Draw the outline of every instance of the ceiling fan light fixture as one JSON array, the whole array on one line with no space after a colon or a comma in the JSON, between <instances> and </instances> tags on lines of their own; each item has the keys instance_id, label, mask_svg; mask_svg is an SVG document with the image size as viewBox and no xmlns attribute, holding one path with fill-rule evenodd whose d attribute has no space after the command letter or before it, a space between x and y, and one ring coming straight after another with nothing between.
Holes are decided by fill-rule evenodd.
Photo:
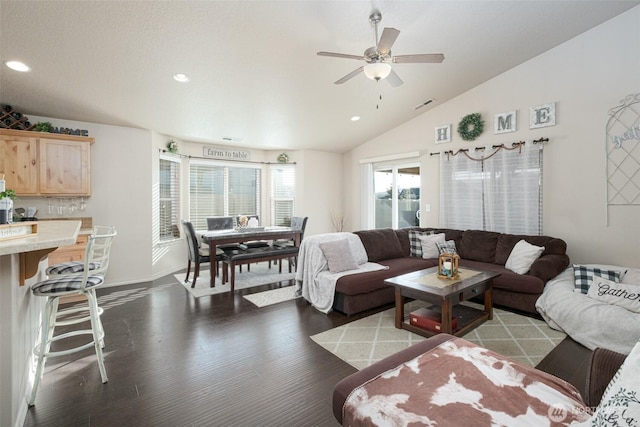
<instances>
[{"instance_id":1,"label":"ceiling fan light fixture","mask_svg":"<svg viewBox=\"0 0 640 427\"><path fill-rule=\"evenodd\" d=\"M387 77L388 77L391 71L391 67L389 64L381 62L376 62L365 65L363 70L365 75L370 79L378 81Z\"/></svg>"}]
</instances>

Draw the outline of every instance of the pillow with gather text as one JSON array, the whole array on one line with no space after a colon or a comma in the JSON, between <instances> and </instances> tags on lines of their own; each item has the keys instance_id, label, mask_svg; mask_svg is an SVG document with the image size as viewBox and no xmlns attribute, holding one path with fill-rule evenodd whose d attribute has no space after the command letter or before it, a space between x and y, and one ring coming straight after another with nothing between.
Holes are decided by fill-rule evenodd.
<instances>
[{"instance_id":1,"label":"pillow with gather text","mask_svg":"<svg viewBox=\"0 0 640 427\"><path fill-rule=\"evenodd\" d=\"M410 243L410 256L422 258L422 246L420 241L419 236L427 236L435 234L431 231L425 231L409 230L408 234Z\"/></svg>"},{"instance_id":2,"label":"pillow with gather text","mask_svg":"<svg viewBox=\"0 0 640 427\"><path fill-rule=\"evenodd\" d=\"M541 256L545 248L543 247L533 245L527 242L523 238L523 240L518 241L512 250L505 264L505 268L522 275L527 273L530 269L531 265Z\"/></svg>"},{"instance_id":3,"label":"pillow with gather text","mask_svg":"<svg viewBox=\"0 0 640 427\"><path fill-rule=\"evenodd\" d=\"M437 243L445 243L445 236L444 232L443 233L425 236L418 236L421 243L422 251L422 258L427 259L438 258L439 254Z\"/></svg>"},{"instance_id":4,"label":"pillow with gather text","mask_svg":"<svg viewBox=\"0 0 640 427\"><path fill-rule=\"evenodd\" d=\"M350 246L347 239L338 239L338 240L320 243L319 246L323 253L327 261L328 266L330 273L336 273L344 271L357 269L358 267L351 253Z\"/></svg>"},{"instance_id":5,"label":"pillow with gather text","mask_svg":"<svg viewBox=\"0 0 640 427\"><path fill-rule=\"evenodd\" d=\"M575 283L575 287L574 292L577 292L587 294L591 284L595 278L603 278L617 282L620 282L624 272L617 270L607 270L595 267L590 267L574 264L573 266Z\"/></svg>"},{"instance_id":6,"label":"pillow with gather text","mask_svg":"<svg viewBox=\"0 0 640 427\"><path fill-rule=\"evenodd\" d=\"M588 291L587 296L593 299L610 304L617 305L633 312L640 313L640 285L626 284L616 282L598 277L595 277Z\"/></svg>"}]
</instances>

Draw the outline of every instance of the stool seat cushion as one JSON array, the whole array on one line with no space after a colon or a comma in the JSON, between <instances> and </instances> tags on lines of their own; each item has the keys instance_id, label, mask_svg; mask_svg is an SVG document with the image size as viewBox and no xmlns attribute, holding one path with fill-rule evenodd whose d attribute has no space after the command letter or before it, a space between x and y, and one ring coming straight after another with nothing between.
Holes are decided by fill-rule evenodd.
<instances>
[{"instance_id":1,"label":"stool seat cushion","mask_svg":"<svg viewBox=\"0 0 640 427\"><path fill-rule=\"evenodd\" d=\"M61 274L68 274L79 273L84 271L84 261L71 261L53 265L48 267L45 272L46 275ZM96 262L91 262L89 265L90 270L94 270L100 267L102 263Z\"/></svg>"},{"instance_id":2,"label":"stool seat cushion","mask_svg":"<svg viewBox=\"0 0 640 427\"><path fill-rule=\"evenodd\" d=\"M50 294L79 291L83 282L83 278L80 274L76 276L64 276L62 277L49 279L35 284L31 288L34 294ZM99 285L103 283L104 279L103 275L96 275L94 276L89 276L87 280L86 288L91 288Z\"/></svg>"}]
</instances>

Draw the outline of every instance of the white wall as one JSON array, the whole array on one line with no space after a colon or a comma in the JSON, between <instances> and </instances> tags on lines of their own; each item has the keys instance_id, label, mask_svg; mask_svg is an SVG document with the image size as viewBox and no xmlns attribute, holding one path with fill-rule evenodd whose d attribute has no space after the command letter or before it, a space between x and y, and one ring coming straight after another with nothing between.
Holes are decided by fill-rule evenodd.
<instances>
[{"instance_id":1,"label":"white wall","mask_svg":"<svg viewBox=\"0 0 640 427\"><path fill-rule=\"evenodd\" d=\"M640 10L639 6L487 82L356 148L345 156L345 182L349 183L344 200L352 230L360 228L360 189L359 160L402 152L421 151L422 208L426 202L431 204L431 213L422 212L422 226L437 226L439 215L439 156L429 156L429 152L514 142L521 140L529 141L543 137L551 139L544 149L544 234L565 239L571 260L579 263L596 262L640 267L638 244L640 240L640 206L609 206L609 226L606 225L606 185L605 128L609 110L628 94L640 93L640 56L637 52L640 41ZM455 131L462 116L479 111L485 121L485 132L474 142L463 142ZM529 107L556 101L557 126L529 130ZM493 115L517 109L517 132L493 135ZM453 141L447 144L434 144L434 127L452 123Z\"/></svg>"},{"instance_id":2,"label":"white wall","mask_svg":"<svg viewBox=\"0 0 640 427\"><path fill-rule=\"evenodd\" d=\"M320 151L307 150L298 153L299 162L300 178L297 182L296 193L296 211L298 216L309 216L305 236L336 231L332 221L332 216L344 216L344 209L342 204L343 186L343 174L342 155L335 153L324 152Z\"/></svg>"},{"instance_id":3,"label":"white wall","mask_svg":"<svg viewBox=\"0 0 640 427\"><path fill-rule=\"evenodd\" d=\"M87 210L73 215L92 217L94 225L112 225L116 227L118 234L112 246L109 272L106 281L107 285L145 281L152 277L151 247L152 243L151 221L152 177L153 152L151 132L146 130L34 116L29 115L30 122L49 121L54 125L76 129L87 129L89 136L94 138L95 142L91 147L91 162L92 196L87 199ZM39 218L51 217L47 213L47 201L43 198L20 197L16 205L22 206L27 204L39 207Z\"/></svg>"}]
</instances>

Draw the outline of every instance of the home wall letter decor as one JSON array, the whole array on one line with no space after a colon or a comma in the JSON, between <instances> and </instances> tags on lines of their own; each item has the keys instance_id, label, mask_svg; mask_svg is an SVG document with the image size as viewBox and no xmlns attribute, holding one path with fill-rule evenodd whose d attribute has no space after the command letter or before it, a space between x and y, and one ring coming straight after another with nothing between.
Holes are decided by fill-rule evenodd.
<instances>
[{"instance_id":1,"label":"home wall letter decor","mask_svg":"<svg viewBox=\"0 0 640 427\"><path fill-rule=\"evenodd\" d=\"M621 100L619 105L608 110L610 116L606 126L607 180L607 205L640 205L640 93L626 96L624 100Z\"/></svg>"},{"instance_id":2,"label":"home wall letter decor","mask_svg":"<svg viewBox=\"0 0 640 427\"><path fill-rule=\"evenodd\" d=\"M532 107L530 107L530 129L552 126L555 126L556 122L556 112L555 103L550 103Z\"/></svg>"},{"instance_id":3,"label":"home wall letter decor","mask_svg":"<svg viewBox=\"0 0 640 427\"><path fill-rule=\"evenodd\" d=\"M451 124L447 125L435 127L435 144L451 142Z\"/></svg>"},{"instance_id":4,"label":"home wall letter decor","mask_svg":"<svg viewBox=\"0 0 640 427\"><path fill-rule=\"evenodd\" d=\"M494 134L498 134L516 131L516 118L517 114L516 111L511 111L509 112L501 113L494 115Z\"/></svg>"}]
</instances>

